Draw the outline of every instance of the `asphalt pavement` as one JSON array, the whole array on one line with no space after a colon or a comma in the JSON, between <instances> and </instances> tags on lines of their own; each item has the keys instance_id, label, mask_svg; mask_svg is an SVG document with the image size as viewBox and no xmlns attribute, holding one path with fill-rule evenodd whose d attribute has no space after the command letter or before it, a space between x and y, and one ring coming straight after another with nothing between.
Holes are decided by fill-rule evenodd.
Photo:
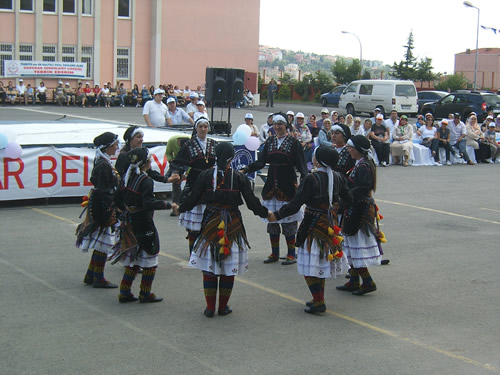
<instances>
[{"instance_id":1,"label":"asphalt pavement","mask_svg":"<svg viewBox=\"0 0 500 375\"><path fill-rule=\"evenodd\" d=\"M499 165L455 165L448 167L398 167L378 168L378 184L375 196L384 219L381 223L388 240L383 249L391 264L370 269L378 288L376 292L360 297L336 290L335 286L346 282L343 278L327 280L325 293L327 312L320 317L303 313L304 305L311 297L303 278L297 274L296 267L261 263L271 251L265 225L246 208L241 208L251 246L249 272L237 278L230 302L233 313L227 316L203 317L204 303L201 272L187 267L188 249L184 231L167 211L158 211L155 215L162 251L152 291L166 300L157 304L118 304L117 290L92 289L82 282L90 257L74 247L74 234L81 208L76 200L50 201L48 205L36 200L0 206L0 273L1 297L0 374L296 374L479 374L500 373L500 323L500 276L497 267L500 262L497 234L500 227L500 206L497 192ZM129 123L141 123L140 109L130 108L91 109L46 107L28 107L0 108L1 120L49 120L63 115ZM121 266L107 264L105 274L108 280L119 284L123 271ZM251 109L259 125L265 121L269 108L260 107ZM282 108L319 114L321 106L299 106ZM242 120L246 109L230 111ZM140 275L131 289L138 294ZM286 244L281 239L281 255L285 254ZM256 194L260 194L262 184L257 184Z\"/></svg>"}]
</instances>

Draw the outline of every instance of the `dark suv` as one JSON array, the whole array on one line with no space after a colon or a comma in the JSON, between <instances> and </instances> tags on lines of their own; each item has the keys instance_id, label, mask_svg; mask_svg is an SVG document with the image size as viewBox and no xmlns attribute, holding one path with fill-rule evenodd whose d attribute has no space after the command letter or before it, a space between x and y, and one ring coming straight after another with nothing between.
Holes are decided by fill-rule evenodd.
<instances>
[{"instance_id":1,"label":"dark suv","mask_svg":"<svg viewBox=\"0 0 500 375\"><path fill-rule=\"evenodd\" d=\"M421 112L423 115L430 113L437 119L447 118L450 113L460 113L463 119L468 117L471 112L475 112L479 122L483 122L485 119L489 111L494 112L495 118L500 112L500 96L496 94L465 90L457 90L437 101L423 104Z\"/></svg>"}]
</instances>

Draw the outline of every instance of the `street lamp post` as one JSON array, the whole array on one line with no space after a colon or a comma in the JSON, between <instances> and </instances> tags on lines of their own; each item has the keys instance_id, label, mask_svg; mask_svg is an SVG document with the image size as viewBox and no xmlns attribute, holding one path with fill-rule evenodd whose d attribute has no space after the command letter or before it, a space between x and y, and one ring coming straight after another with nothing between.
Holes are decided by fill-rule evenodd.
<instances>
[{"instance_id":1,"label":"street lamp post","mask_svg":"<svg viewBox=\"0 0 500 375\"><path fill-rule=\"evenodd\" d=\"M359 43L360 47L360 77L361 79L362 71L362 45L359 37L355 34L351 32L345 31L340 31L344 34L350 34L356 37Z\"/></svg>"},{"instance_id":2,"label":"street lamp post","mask_svg":"<svg viewBox=\"0 0 500 375\"><path fill-rule=\"evenodd\" d=\"M475 90L477 87L477 80L478 60L478 45L479 31L480 9L468 1L464 1L463 4L467 7L474 8L476 9L478 13L477 19L477 23L476 44L475 59L474 78L473 89Z\"/></svg>"}]
</instances>

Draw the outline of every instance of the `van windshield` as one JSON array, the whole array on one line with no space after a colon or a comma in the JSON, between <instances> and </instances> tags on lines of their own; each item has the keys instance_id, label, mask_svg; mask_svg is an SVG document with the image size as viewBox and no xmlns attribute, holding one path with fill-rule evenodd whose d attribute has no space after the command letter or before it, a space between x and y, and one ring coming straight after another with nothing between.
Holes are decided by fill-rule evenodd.
<instances>
[{"instance_id":1,"label":"van windshield","mask_svg":"<svg viewBox=\"0 0 500 375\"><path fill-rule=\"evenodd\" d=\"M414 86L412 85L396 85L395 94L397 96L406 96L404 97L412 96L416 96L416 91Z\"/></svg>"}]
</instances>

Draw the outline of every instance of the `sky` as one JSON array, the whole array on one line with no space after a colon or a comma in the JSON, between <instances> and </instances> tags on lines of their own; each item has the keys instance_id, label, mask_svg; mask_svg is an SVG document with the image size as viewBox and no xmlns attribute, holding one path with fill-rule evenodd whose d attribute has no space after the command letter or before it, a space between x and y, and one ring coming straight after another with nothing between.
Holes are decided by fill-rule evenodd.
<instances>
[{"instance_id":1,"label":"sky","mask_svg":"<svg viewBox=\"0 0 500 375\"><path fill-rule=\"evenodd\" d=\"M346 31L356 34L361 42L363 60L378 60L390 65L404 59L405 48L410 32L413 31L414 43L414 56L419 59L426 57L432 58L433 72L454 73L454 55L467 49L475 49L476 43L478 10L463 5L463 0L421 0L417 1L399 0L286 0L260 0L260 44L279 48L320 54L337 55L356 58L360 58L360 44L355 36L341 33ZM479 28L479 48L500 48L500 0L470 0L472 4L480 9L480 24L498 29L497 33Z\"/></svg>"}]
</instances>

